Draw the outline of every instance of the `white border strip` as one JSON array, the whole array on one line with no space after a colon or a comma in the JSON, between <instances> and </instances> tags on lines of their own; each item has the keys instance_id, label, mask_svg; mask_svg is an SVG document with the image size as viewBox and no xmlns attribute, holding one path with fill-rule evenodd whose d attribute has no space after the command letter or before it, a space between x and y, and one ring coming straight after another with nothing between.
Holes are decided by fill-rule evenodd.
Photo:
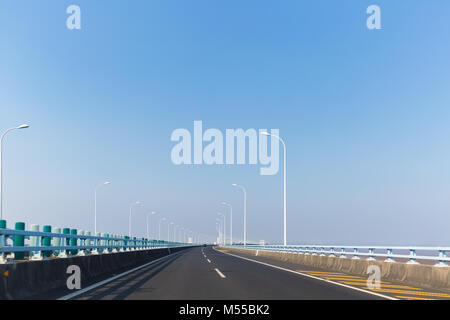
<instances>
[{"instance_id":1,"label":"white border strip","mask_svg":"<svg viewBox=\"0 0 450 320\"><path fill-rule=\"evenodd\" d=\"M185 251L180 251L182 252L173 253L158 259L125 272L107 279L75 292L57 299L58 300L69 300L80 295L111 282L115 280L120 278L137 271L153 264L169 257L171 257L182 253Z\"/></svg>"},{"instance_id":2,"label":"white border strip","mask_svg":"<svg viewBox=\"0 0 450 320\"><path fill-rule=\"evenodd\" d=\"M369 294L390 300L399 300L399 299L381 294L373 292L359 288L347 285L333 281L317 277L303 273L288 269L273 265L258 261L243 257L225 252L222 252L214 248L212 249L223 254L229 255L238 258L257 263L274 268L288 272L289 272L307 277L340 286L351 289Z\"/></svg>"}]
</instances>

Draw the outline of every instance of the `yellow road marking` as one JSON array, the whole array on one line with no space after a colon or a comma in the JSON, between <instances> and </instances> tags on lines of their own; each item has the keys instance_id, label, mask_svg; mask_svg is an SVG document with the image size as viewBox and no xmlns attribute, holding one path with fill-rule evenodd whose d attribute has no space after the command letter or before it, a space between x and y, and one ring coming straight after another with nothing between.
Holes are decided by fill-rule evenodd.
<instances>
[{"instance_id":1,"label":"yellow road marking","mask_svg":"<svg viewBox=\"0 0 450 320\"><path fill-rule=\"evenodd\" d=\"M309 270L297 270L298 272L309 273L326 274L343 275L344 275L344 273L330 272L317 271Z\"/></svg>"},{"instance_id":2,"label":"yellow road marking","mask_svg":"<svg viewBox=\"0 0 450 320\"><path fill-rule=\"evenodd\" d=\"M338 277L342 277L357 278L361 278L361 276L354 276L341 273L333 273L313 272L307 271L297 270L295 271L305 273L307 274L317 276L323 276Z\"/></svg>"},{"instance_id":3,"label":"yellow road marking","mask_svg":"<svg viewBox=\"0 0 450 320\"><path fill-rule=\"evenodd\" d=\"M355 277L339 276L332 276L322 275L318 275L318 276L326 278L340 279L355 280L366 280L363 278L359 277Z\"/></svg>"},{"instance_id":4,"label":"yellow road marking","mask_svg":"<svg viewBox=\"0 0 450 320\"><path fill-rule=\"evenodd\" d=\"M439 299L424 298L414 297L399 296L396 296L396 298L408 300L432 300L434 301Z\"/></svg>"},{"instance_id":5,"label":"yellow road marking","mask_svg":"<svg viewBox=\"0 0 450 320\"><path fill-rule=\"evenodd\" d=\"M360 278L350 278L340 277L336 277L322 276L323 278L333 280L339 280L356 281L362 281L366 282L366 279Z\"/></svg>"},{"instance_id":6,"label":"yellow road marking","mask_svg":"<svg viewBox=\"0 0 450 320\"><path fill-rule=\"evenodd\" d=\"M424 292L423 289L406 286L390 284L389 282L380 281L382 288L380 289L371 289L367 287L367 280L361 277L352 276L342 273L319 271L297 270L297 272L300 272L315 276L320 277L327 280L332 280L347 285L362 286L372 291L377 292L381 292L397 294L410 295L414 297L400 296L395 296L398 298L412 300L435 300L437 299L426 298L422 297L427 297L450 298L449 294L442 293L428 292ZM423 298L417 297L413 296L420 296Z\"/></svg>"},{"instance_id":7,"label":"yellow road marking","mask_svg":"<svg viewBox=\"0 0 450 320\"><path fill-rule=\"evenodd\" d=\"M400 289L404 289L415 290L422 291L422 289L410 287L408 286L397 285L385 284L381 284L382 288L387 288ZM340 283L351 285L362 285L362 283L350 282L348 282L340 281Z\"/></svg>"},{"instance_id":8,"label":"yellow road marking","mask_svg":"<svg viewBox=\"0 0 450 320\"><path fill-rule=\"evenodd\" d=\"M446 298L450 298L450 295L441 293L424 292L410 291L395 290L389 289L371 289L372 291L379 292L384 292L388 293L401 294L423 296L439 297Z\"/></svg>"},{"instance_id":9,"label":"yellow road marking","mask_svg":"<svg viewBox=\"0 0 450 320\"><path fill-rule=\"evenodd\" d=\"M367 284L367 280L361 280L343 279L337 279L329 278L325 278L323 279L334 281L341 283L345 283L350 282L354 284L355 285L366 286ZM380 282L380 285L388 285L391 283L385 282Z\"/></svg>"},{"instance_id":10,"label":"yellow road marking","mask_svg":"<svg viewBox=\"0 0 450 320\"><path fill-rule=\"evenodd\" d=\"M321 276L336 277L340 277L353 278L357 278L361 279L363 277L357 276L352 276L341 274L342 275L334 274L321 274L311 273L307 273L311 275Z\"/></svg>"}]
</instances>

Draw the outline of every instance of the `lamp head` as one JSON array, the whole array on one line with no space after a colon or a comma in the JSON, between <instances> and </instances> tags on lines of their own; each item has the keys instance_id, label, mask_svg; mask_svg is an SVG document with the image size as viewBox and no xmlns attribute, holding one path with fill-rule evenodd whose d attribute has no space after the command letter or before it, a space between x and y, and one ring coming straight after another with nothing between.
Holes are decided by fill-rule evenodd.
<instances>
[{"instance_id":1,"label":"lamp head","mask_svg":"<svg viewBox=\"0 0 450 320\"><path fill-rule=\"evenodd\" d=\"M17 129L24 129L29 128L29 125L27 124L23 124L19 126L18 125Z\"/></svg>"},{"instance_id":2,"label":"lamp head","mask_svg":"<svg viewBox=\"0 0 450 320\"><path fill-rule=\"evenodd\" d=\"M269 136L272 134L270 134L266 131L262 132L260 134L265 136Z\"/></svg>"}]
</instances>

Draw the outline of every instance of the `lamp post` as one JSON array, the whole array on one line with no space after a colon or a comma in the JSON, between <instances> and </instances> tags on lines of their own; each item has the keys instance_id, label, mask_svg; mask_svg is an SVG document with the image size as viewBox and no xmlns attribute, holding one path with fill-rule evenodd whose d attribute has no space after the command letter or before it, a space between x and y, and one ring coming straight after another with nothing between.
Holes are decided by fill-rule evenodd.
<instances>
[{"instance_id":1,"label":"lamp post","mask_svg":"<svg viewBox=\"0 0 450 320\"><path fill-rule=\"evenodd\" d=\"M233 223L233 210L232 205L225 202L222 202L222 205L227 206L230 208L230 244L232 247L233 243L233 233L232 229Z\"/></svg>"},{"instance_id":2,"label":"lamp post","mask_svg":"<svg viewBox=\"0 0 450 320\"><path fill-rule=\"evenodd\" d=\"M175 223L171 222L169 223L168 224L168 242L170 242L170 226L174 224Z\"/></svg>"},{"instance_id":3,"label":"lamp post","mask_svg":"<svg viewBox=\"0 0 450 320\"><path fill-rule=\"evenodd\" d=\"M217 214L220 216L222 216L223 220L223 237L222 235L223 239L221 240L223 240L223 244L225 247L226 243L226 216L224 214L220 213Z\"/></svg>"},{"instance_id":4,"label":"lamp post","mask_svg":"<svg viewBox=\"0 0 450 320\"><path fill-rule=\"evenodd\" d=\"M178 225L174 225L173 238L173 242L177 242L177 230L179 226Z\"/></svg>"},{"instance_id":5,"label":"lamp post","mask_svg":"<svg viewBox=\"0 0 450 320\"><path fill-rule=\"evenodd\" d=\"M247 195L246 188L243 186L237 184L233 184L232 186L240 188L243 191L244 195L244 246L246 245L247 233L246 221L247 211Z\"/></svg>"},{"instance_id":6,"label":"lamp post","mask_svg":"<svg viewBox=\"0 0 450 320\"><path fill-rule=\"evenodd\" d=\"M266 132L261 132L262 135L267 136L272 136L278 139L282 143L284 150L284 246L287 246L287 150L285 141L280 137L276 135Z\"/></svg>"},{"instance_id":7,"label":"lamp post","mask_svg":"<svg viewBox=\"0 0 450 320\"><path fill-rule=\"evenodd\" d=\"M192 244L194 243L193 239L194 241L193 237L193 233L192 230L188 229L187 232L188 230L188 236L190 239L190 243Z\"/></svg>"},{"instance_id":8,"label":"lamp post","mask_svg":"<svg viewBox=\"0 0 450 320\"><path fill-rule=\"evenodd\" d=\"M2 156L3 140L6 134L11 131L13 130L20 129L24 129L29 128L29 125L25 124L20 125L20 126L8 129L1 135L0 140L0 220L4 219L3 218L3 191L2 193L3 189L2 178L3 180L2 173Z\"/></svg>"},{"instance_id":9,"label":"lamp post","mask_svg":"<svg viewBox=\"0 0 450 320\"><path fill-rule=\"evenodd\" d=\"M222 243L223 245L222 234L222 221L220 219L216 219L216 230L218 233L218 240L219 244Z\"/></svg>"},{"instance_id":10,"label":"lamp post","mask_svg":"<svg viewBox=\"0 0 450 320\"><path fill-rule=\"evenodd\" d=\"M151 213L147 213L146 220L147 233L147 237L148 241L150 239L149 226L149 217L150 215L154 215L157 213L153 211Z\"/></svg>"},{"instance_id":11,"label":"lamp post","mask_svg":"<svg viewBox=\"0 0 450 320\"><path fill-rule=\"evenodd\" d=\"M184 243L185 243L184 232L184 228L182 227L181 226L179 230L180 234L179 236L181 241L179 242Z\"/></svg>"},{"instance_id":12,"label":"lamp post","mask_svg":"<svg viewBox=\"0 0 450 320\"><path fill-rule=\"evenodd\" d=\"M129 236L131 240L131 222L132 210L133 206L136 206L141 204L141 202L139 201L136 202L130 205L129 218Z\"/></svg>"},{"instance_id":13,"label":"lamp post","mask_svg":"<svg viewBox=\"0 0 450 320\"><path fill-rule=\"evenodd\" d=\"M100 187L105 185L109 185L110 183L111 182L107 181L103 183L98 185L95 189L94 196L94 235L97 235L97 192Z\"/></svg>"},{"instance_id":14,"label":"lamp post","mask_svg":"<svg viewBox=\"0 0 450 320\"><path fill-rule=\"evenodd\" d=\"M166 220L166 218L161 218L159 221L159 227L158 236L158 240L161 241L161 222Z\"/></svg>"}]
</instances>

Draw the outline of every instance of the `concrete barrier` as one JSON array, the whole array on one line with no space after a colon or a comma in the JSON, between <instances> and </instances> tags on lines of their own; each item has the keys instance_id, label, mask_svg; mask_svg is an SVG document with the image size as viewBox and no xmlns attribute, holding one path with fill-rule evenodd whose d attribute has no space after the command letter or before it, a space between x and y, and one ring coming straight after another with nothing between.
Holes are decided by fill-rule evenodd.
<instances>
[{"instance_id":1,"label":"concrete barrier","mask_svg":"<svg viewBox=\"0 0 450 320\"><path fill-rule=\"evenodd\" d=\"M246 249L227 248L230 252L242 253L248 255L263 257L295 264L299 266L299 270L303 266L313 267L327 271L341 272L363 277L368 277L367 271L369 266L374 265L379 266L381 270L382 281L387 281L401 283L407 285L430 289L439 290L450 292L450 267L437 267L429 265L411 264L396 262L377 261L371 260L357 259L293 253L250 250Z\"/></svg>"},{"instance_id":2,"label":"concrete barrier","mask_svg":"<svg viewBox=\"0 0 450 320\"><path fill-rule=\"evenodd\" d=\"M122 270L131 269L149 262L179 251L187 249L188 247L182 248L167 248L124 252L84 256L75 256L67 258L57 258L49 260L22 262L17 263L0 265L0 299L26 299L35 296L45 296L45 293L54 290L66 288L66 282L70 274L67 274L67 268L73 264L81 268L81 280L82 286L87 283L91 283L97 279Z\"/></svg>"}]
</instances>

